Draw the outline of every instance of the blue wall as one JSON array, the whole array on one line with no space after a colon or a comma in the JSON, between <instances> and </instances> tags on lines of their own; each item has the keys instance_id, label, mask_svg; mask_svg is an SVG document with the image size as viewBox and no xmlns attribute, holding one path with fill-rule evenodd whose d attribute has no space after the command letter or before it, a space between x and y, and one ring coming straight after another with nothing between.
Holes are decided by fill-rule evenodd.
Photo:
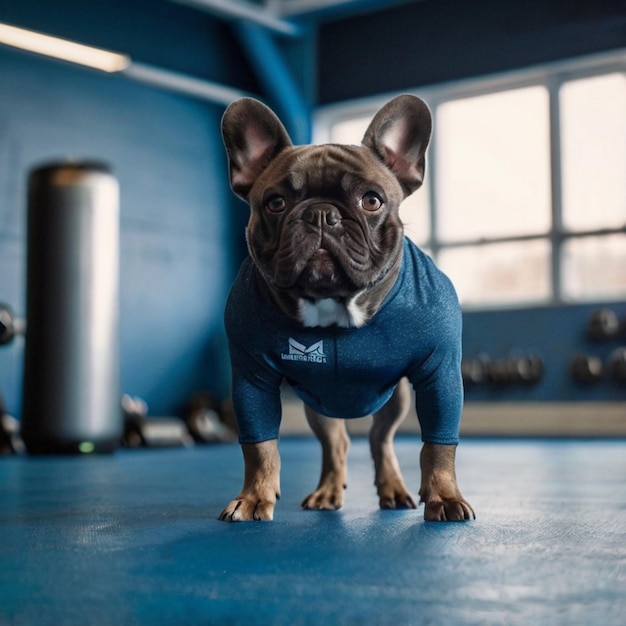
<instances>
[{"instance_id":1,"label":"blue wall","mask_svg":"<svg viewBox=\"0 0 626 626\"><path fill-rule=\"evenodd\" d=\"M29 169L43 161L67 155L93 157L110 162L119 180L121 191L121 357L122 391L146 398L154 415L178 411L192 392L207 387L222 396L227 390L229 376L222 331L223 304L233 272L234 241L243 235L231 232L230 208L234 205L226 176L226 165L218 129L223 108L152 89L112 75L102 74L0 47L0 300L25 314L25 256L26 182ZM253 88L240 59L223 48L225 35L213 41L205 36L211 23L186 10L184 19L196 18L195 27L177 22L168 9L159 26L154 17L171 4L135 1L120 3L81 2L75 3L24 2L0 5L0 19L102 45L110 44L103 35L95 42L89 34L96 31L121 39L115 49L127 51L123 38L140 61L156 61L160 31L179 40L172 48L181 52L184 40L188 67L173 53L169 66L176 70L202 69L214 79L229 80L234 74L243 88ZM10 346L0 347L0 385L10 412L20 416L23 338L18 338ZM123 6L126 19L120 21L111 5ZM79 37L76 15L82 15L85 36ZM236 211L246 210L239 202ZM69 20L61 19L65 10Z\"/></svg>"}]
</instances>

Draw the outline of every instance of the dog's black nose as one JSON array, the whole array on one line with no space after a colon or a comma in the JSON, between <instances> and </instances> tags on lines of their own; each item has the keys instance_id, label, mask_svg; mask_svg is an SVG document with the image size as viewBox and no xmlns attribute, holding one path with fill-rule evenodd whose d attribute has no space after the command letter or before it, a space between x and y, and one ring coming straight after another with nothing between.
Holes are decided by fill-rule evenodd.
<instances>
[{"instance_id":1,"label":"dog's black nose","mask_svg":"<svg viewBox=\"0 0 626 626\"><path fill-rule=\"evenodd\" d=\"M309 206L303 213L303 219L310 224L322 227L323 225L334 226L341 222L342 218L341 214L337 208L328 204L326 204Z\"/></svg>"}]
</instances>

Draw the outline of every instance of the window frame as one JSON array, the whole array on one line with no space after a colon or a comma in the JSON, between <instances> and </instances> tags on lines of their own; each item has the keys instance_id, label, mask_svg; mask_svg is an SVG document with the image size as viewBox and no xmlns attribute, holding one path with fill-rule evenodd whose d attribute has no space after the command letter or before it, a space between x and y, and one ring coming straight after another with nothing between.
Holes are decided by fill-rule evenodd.
<instances>
[{"instance_id":1,"label":"window frame","mask_svg":"<svg viewBox=\"0 0 626 626\"><path fill-rule=\"evenodd\" d=\"M551 222L548 233L477 238L442 242L437 236L437 231L436 142L432 142L429 148L426 173L430 186L429 217L430 221L428 239L423 243L436 261L441 250L462 247L537 240L548 241L551 249L550 276L551 283L550 298L528 302L467 304L466 310L488 310L517 308L526 304L554 305L587 303L591 300L563 298L563 288L561 251L566 242L572 239L626 233L626 221L622 227L569 231L564 227L563 216L561 140L561 127L559 95L561 86L566 82L614 73L626 74L626 49L549 63L499 74L479 77L409 89L368 98L321 107L314 114L314 143L325 143L329 141L332 126L340 122L359 117L371 117L389 99L401 93L413 93L423 98L430 107L436 134L438 106L447 102L509 90L537 86L545 87L548 93L550 188Z\"/></svg>"}]
</instances>

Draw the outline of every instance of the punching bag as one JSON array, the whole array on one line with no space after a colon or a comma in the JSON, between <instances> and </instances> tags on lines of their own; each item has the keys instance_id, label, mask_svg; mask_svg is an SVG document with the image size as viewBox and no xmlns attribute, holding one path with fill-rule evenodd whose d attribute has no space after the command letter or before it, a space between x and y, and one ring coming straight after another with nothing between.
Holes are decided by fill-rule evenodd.
<instances>
[{"instance_id":1,"label":"punching bag","mask_svg":"<svg viewBox=\"0 0 626 626\"><path fill-rule=\"evenodd\" d=\"M28 182L26 332L21 433L29 453L79 453L110 452L119 445L123 425L120 405L118 305L119 273L119 188L117 180L105 164L94 162L61 161L44 165L31 171Z\"/></svg>"}]
</instances>

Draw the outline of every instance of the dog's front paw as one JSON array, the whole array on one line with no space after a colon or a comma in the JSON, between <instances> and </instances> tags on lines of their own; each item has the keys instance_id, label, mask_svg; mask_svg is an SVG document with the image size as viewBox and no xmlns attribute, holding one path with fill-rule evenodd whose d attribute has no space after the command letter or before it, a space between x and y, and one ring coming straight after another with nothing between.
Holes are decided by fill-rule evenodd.
<instances>
[{"instance_id":1,"label":"dog's front paw","mask_svg":"<svg viewBox=\"0 0 626 626\"><path fill-rule=\"evenodd\" d=\"M272 520L276 501L280 496L279 474L280 470L280 458L278 452L277 440L269 440L264 442L249 444L242 444L242 449L245 465L245 475L243 488L235 499L231 501L221 513L219 519L223 521L251 521Z\"/></svg>"},{"instance_id":2,"label":"dog's front paw","mask_svg":"<svg viewBox=\"0 0 626 626\"><path fill-rule=\"evenodd\" d=\"M470 504L465 500L457 486L454 476L442 474L430 481L430 488L423 487L420 491L420 502L425 504L424 515L425 521L464 521L476 519L474 511Z\"/></svg>"},{"instance_id":3,"label":"dog's front paw","mask_svg":"<svg viewBox=\"0 0 626 626\"><path fill-rule=\"evenodd\" d=\"M465 521L475 519L475 514L470 504L461 497L456 498L448 498L444 499L438 498L434 498L424 502L425 505L424 516L425 521Z\"/></svg>"},{"instance_id":4,"label":"dog's front paw","mask_svg":"<svg viewBox=\"0 0 626 626\"><path fill-rule=\"evenodd\" d=\"M255 493L248 494L241 494L227 505L218 518L222 521L238 522L239 521L272 521L276 499L269 497L261 497Z\"/></svg>"},{"instance_id":5,"label":"dog's front paw","mask_svg":"<svg viewBox=\"0 0 626 626\"><path fill-rule=\"evenodd\" d=\"M425 521L464 521L476 518L474 511L469 503L465 500L460 491L457 483L455 471L455 461L456 445L435 444L425 443L421 452L420 461L422 476L420 492L420 501L425 504L424 517Z\"/></svg>"}]
</instances>

